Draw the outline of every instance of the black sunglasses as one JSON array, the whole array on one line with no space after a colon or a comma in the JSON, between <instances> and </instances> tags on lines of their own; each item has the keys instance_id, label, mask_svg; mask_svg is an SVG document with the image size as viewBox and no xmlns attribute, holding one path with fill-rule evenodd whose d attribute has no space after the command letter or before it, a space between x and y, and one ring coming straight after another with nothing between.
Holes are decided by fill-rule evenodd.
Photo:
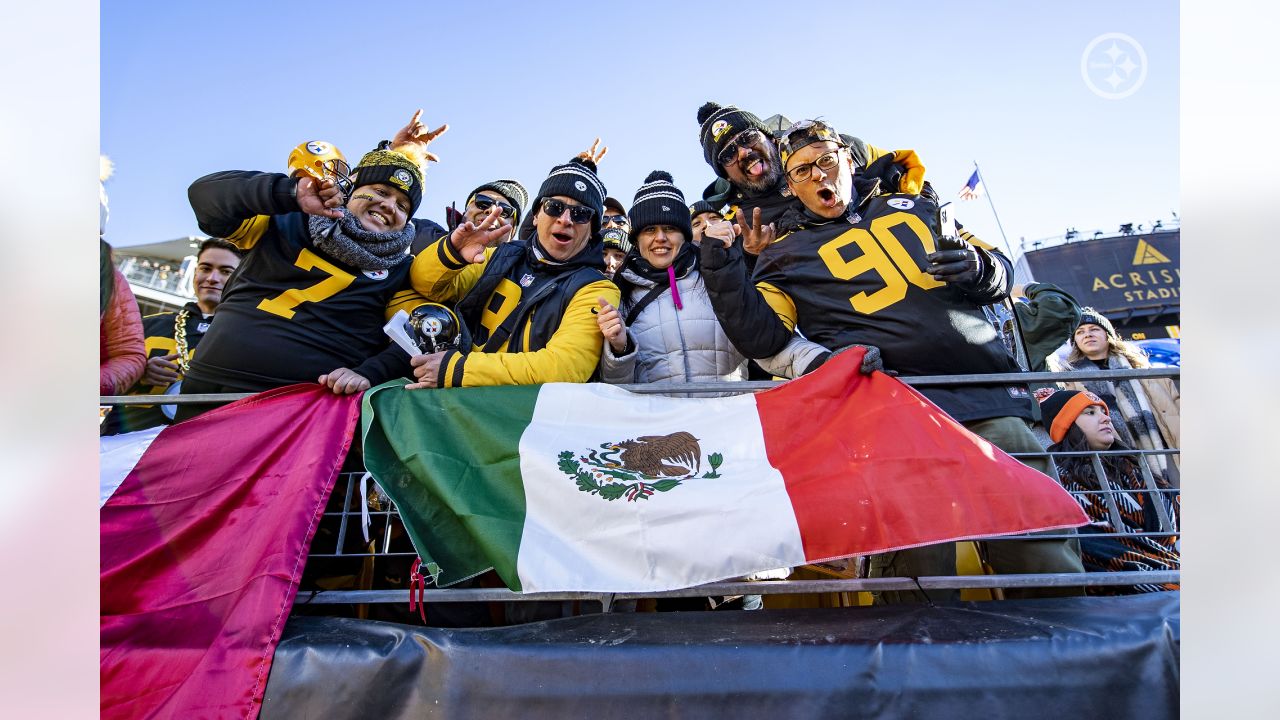
<instances>
[{"instance_id":1,"label":"black sunglasses","mask_svg":"<svg viewBox=\"0 0 1280 720\"><path fill-rule=\"evenodd\" d=\"M746 148L758 142L762 139L763 135L759 130L753 128L741 132L735 139L731 140L719 154L716 158L720 165L726 165L734 161L738 153L739 148Z\"/></svg>"},{"instance_id":2,"label":"black sunglasses","mask_svg":"<svg viewBox=\"0 0 1280 720\"><path fill-rule=\"evenodd\" d=\"M549 217L558 218L562 216L567 208L570 212L570 219L575 224L584 224L590 222L594 214L594 209L581 205L571 206L557 199L549 199L544 201L542 209Z\"/></svg>"},{"instance_id":3,"label":"black sunglasses","mask_svg":"<svg viewBox=\"0 0 1280 720\"><path fill-rule=\"evenodd\" d=\"M625 215L604 215L602 219L603 224L607 225L611 223L622 225L629 225L629 218Z\"/></svg>"},{"instance_id":4,"label":"black sunglasses","mask_svg":"<svg viewBox=\"0 0 1280 720\"><path fill-rule=\"evenodd\" d=\"M482 195L478 195L472 200L476 207L483 212L487 212L492 207L496 204L501 210L501 217L511 219L515 213L515 208L508 204L498 201L492 199Z\"/></svg>"}]
</instances>

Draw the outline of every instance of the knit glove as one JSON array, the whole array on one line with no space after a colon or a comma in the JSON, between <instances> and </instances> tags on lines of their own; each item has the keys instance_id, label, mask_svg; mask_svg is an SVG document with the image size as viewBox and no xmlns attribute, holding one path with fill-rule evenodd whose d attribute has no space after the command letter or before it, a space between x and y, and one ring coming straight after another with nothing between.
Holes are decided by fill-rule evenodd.
<instances>
[{"instance_id":1,"label":"knit glove","mask_svg":"<svg viewBox=\"0 0 1280 720\"><path fill-rule=\"evenodd\" d=\"M828 352L819 356L805 369L804 374L809 374L840 354L854 348L861 348L866 351L859 369L861 374L870 374L875 371L885 372L880 349L875 346L860 344L852 344L832 352ZM892 375L896 373L888 372Z\"/></svg>"}]
</instances>

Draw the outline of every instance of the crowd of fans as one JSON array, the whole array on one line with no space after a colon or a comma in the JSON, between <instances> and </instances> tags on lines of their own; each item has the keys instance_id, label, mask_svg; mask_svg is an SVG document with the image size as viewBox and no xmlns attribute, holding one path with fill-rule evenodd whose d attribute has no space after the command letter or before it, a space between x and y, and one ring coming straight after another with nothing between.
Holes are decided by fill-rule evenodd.
<instances>
[{"instance_id":1,"label":"crowd of fans","mask_svg":"<svg viewBox=\"0 0 1280 720\"><path fill-rule=\"evenodd\" d=\"M821 121L805 120L778 132L745 109L708 102L696 111L699 143L716 179L690 204L669 173L657 169L645 177L629 208L608 195L597 169L606 152L596 145L550 170L532 195L515 179L479 183L461 210L447 208L445 226L414 216L423 201L429 144L447 129L425 127L419 115L350 168L335 147L319 141L301 144L290 156L288 172L222 171L194 180L188 195L200 229L211 236L198 250L194 301L176 312L139 318L127 284L113 268L103 240L101 394L245 393L301 382L319 382L337 393L355 393L394 378L409 377L411 390L555 382L680 383L804 375L851 346L865 348L862 370L909 375L993 374L1035 370L1097 371L1145 367L1141 353L1119 338L1109 320L1050 284L1013 288L1010 259L947 219L914 151L882 150ZM1097 531L1139 533L1177 527L1176 454L1159 452L1178 448L1178 392L1171 380L1087 380L1035 391L1023 384L928 386L921 392L966 427L1010 453L1078 452L1059 459L1024 457L1024 462L1076 491L1094 523L1077 540L1058 537L989 543L984 561L999 573L1177 568L1176 537L1097 540ZM462 331L454 346L411 355L387 339L382 327L395 312L442 304ZM872 557L872 576L951 575L956 561L953 543ZM154 407L117 412L103 432L122 432L171 421ZM1101 470L1078 451L1151 451L1106 455ZM1020 590L1027 597L1079 593L1079 589ZM173 420L181 421L208 408L184 403ZM1070 339L1073 349L1062 365L1052 353ZM883 594L884 603L918 597L921 593ZM1126 490L1117 507L1106 499L1115 488Z\"/></svg>"}]
</instances>

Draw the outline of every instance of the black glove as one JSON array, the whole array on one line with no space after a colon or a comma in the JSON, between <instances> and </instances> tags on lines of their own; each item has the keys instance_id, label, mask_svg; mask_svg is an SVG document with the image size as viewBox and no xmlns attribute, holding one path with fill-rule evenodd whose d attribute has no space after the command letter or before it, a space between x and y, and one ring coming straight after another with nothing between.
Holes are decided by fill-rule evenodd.
<instances>
[{"instance_id":1,"label":"black glove","mask_svg":"<svg viewBox=\"0 0 1280 720\"><path fill-rule=\"evenodd\" d=\"M743 253L739 240L728 248L724 247L723 242L716 238L704 238L699 247L700 254L699 263L702 271L715 271L726 267L734 258L735 254L739 255Z\"/></svg>"},{"instance_id":2,"label":"black glove","mask_svg":"<svg viewBox=\"0 0 1280 720\"><path fill-rule=\"evenodd\" d=\"M866 351L859 369L862 374L870 374L875 371L885 372L879 347L860 344L853 344L837 350L821 355L805 368L804 374L809 374L840 354L854 348L862 348Z\"/></svg>"},{"instance_id":3,"label":"black glove","mask_svg":"<svg viewBox=\"0 0 1280 720\"><path fill-rule=\"evenodd\" d=\"M940 238L938 244L941 249L926 256L930 264L926 271L937 280L965 287L972 287L978 284L983 274L984 263L977 249L970 243L959 237Z\"/></svg>"}]
</instances>

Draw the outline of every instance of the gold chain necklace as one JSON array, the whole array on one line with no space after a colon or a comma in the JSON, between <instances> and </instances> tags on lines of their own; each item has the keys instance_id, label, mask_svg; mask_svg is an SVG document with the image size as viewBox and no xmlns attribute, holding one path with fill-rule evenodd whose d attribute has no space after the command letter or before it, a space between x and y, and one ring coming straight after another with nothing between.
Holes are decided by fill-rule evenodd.
<instances>
[{"instance_id":1,"label":"gold chain necklace","mask_svg":"<svg viewBox=\"0 0 1280 720\"><path fill-rule=\"evenodd\" d=\"M188 356L188 344L186 330L186 324L189 314L189 308L183 307L177 316L175 323L175 351L178 356L177 361L184 377L188 370L189 361Z\"/></svg>"}]
</instances>

